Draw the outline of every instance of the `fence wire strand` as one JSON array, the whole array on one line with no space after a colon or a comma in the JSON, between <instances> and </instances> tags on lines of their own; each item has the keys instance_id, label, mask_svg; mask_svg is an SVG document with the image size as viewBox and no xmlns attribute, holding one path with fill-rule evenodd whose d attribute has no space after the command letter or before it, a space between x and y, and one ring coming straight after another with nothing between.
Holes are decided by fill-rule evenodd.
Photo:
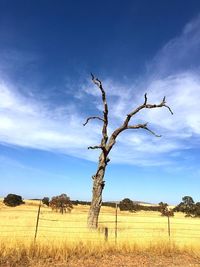
<instances>
[{"instance_id":1,"label":"fence wire strand","mask_svg":"<svg viewBox=\"0 0 200 267\"><path fill-rule=\"evenodd\" d=\"M52 212L44 210L39 211L39 223L37 229L37 238L53 239L67 239L77 237L81 240L104 240L105 236L105 228L108 229L107 239L112 241L117 239L122 240L133 240L157 237L158 236L170 237L170 239L175 240L176 238L185 239L200 239L200 223L196 222L192 222L185 218L185 222L179 221L183 219L176 218L174 222L174 218L170 218L170 222L167 221L167 217L158 217L158 215L143 216L136 214L128 214L128 218L131 218L131 221L126 221L127 217L127 214L118 214L117 221L116 220L115 214L104 212L100 213L99 227L98 231L89 231L87 226L82 226L83 222L83 218L81 221L80 215L86 219L87 211L72 213L66 215L69 216L73 216L63 219L51 218ZM36 227L35 222L38 215L38 209L33 209L29 210L27 209L19 210L10 209L6 210L2 210L10 213L14 212L13 220L16 220L12 224L12 217L9 213L9 224L3 224L3 220L1 221L0 228L0 237L5 238L34 238ZM23 225L18 224L21 217L23 211ZM2 215L0 209L0 218L8 218L8 216ZM59 225L64 223L73 225ZM106 216L108 220L104 220L104 216ZM191 228L197 226L194 230ZM175 241L179 242L181 241L177 240Z\"/></svg>"}]
</instances>

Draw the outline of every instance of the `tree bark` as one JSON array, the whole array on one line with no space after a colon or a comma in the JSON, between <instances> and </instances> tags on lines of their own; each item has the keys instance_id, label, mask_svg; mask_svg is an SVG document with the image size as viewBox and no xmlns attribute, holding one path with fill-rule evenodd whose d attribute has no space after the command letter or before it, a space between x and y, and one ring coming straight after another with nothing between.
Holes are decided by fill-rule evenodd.
<instances>
[{"instance_id":1,"label":"tree bark","mask_svg":"<svg viewBox=\"0 0 200 267\"><path fill-rule=\"evenodd\" d=\"M106 166L106 160L102 152L99 159L99 163L98 168L96 174L92 177L93 179L93 184L92 199L90 209L88 215L88 227L91 229L96 229L98 226L98 218L100 211L102 203L102 192L105 184L104 179L105 170Z\"/></svg>"}]
</instances>

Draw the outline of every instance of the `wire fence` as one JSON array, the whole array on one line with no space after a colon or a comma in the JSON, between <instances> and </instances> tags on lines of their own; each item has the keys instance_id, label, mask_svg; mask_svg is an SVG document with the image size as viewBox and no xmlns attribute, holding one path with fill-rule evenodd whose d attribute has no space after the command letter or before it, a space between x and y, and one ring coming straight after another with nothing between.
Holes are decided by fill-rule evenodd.
<instances>
[{"instance_id":1,"label":"wire fence","mask_svg":"<svg viewBox=\"0 0 200 267\"><path fill-rule=\"evenodd\" d=\"M89 230L86 223L87 219L87 211L80 212L78 211L61 215L52 211L48 208L40 206L30 209L0 209L0 238L29 238L35 241L42 238L46 240L60 239L69 240L78 240L82 241L87 240L94 241L114 241L115 243L123 241L151 240L155 238L159 239L164 238L178 242L183 242L187 243L191 241L198 242L200 237L200 219L169 217L161 216L157 213L144 216L139 213L133 214L123 213L119 212L117 205L114 212L102 212L99 217L98 229L94 231Z\"/></svg>"}]
</instances>

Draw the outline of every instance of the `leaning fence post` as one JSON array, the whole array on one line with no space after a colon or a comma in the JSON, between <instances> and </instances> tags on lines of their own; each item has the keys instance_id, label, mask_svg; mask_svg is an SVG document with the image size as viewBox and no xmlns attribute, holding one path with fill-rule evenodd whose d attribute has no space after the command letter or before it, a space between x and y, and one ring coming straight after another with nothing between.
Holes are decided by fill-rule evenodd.
<instances>
[{"instance_id":1,"label":"leaning fence post","mask_svg":"<svg viewBox=\"0 0 200 267\"><path fill-rule=\"evenodd\" d=\"M41 206L41 199L39 205L38 210L36 224L35 232L34 241L35 243L36 239L38 230L39 219Z\"/></svg>"},{"instance_id":2,"label":"leaning fence post","mask_svg":"<svg viewBox=\"0 0 200 267\"><path fill-rule=\"evenodd\" d=\"M167 217L168 217L168 234L170 240L171 231L170 226L170 222L169 213Z\"/></svg>"},{"instance_id":3,"label":"leaning fence post","mask_svg":"<svg viewBox=\"0 0 200 267\"><path fill-rule=\"evenodd\" d=\"M117 215L118 209L118 204L116 203L115 217L115 245L117 242L117 229L118 231L117 227L118 213Z\"/></svg>"},{"instance_id":4,"label":"leaning fence post","mask_svg":"<svg viewBox=\"0 0 200 267\"><path fill-rule=\"evenodd\" d=\"M108 239L108 229L109 228L105 227L105 233L104 231L105 235L105 240L107 243Z\"/></svg>"}]
</instances>

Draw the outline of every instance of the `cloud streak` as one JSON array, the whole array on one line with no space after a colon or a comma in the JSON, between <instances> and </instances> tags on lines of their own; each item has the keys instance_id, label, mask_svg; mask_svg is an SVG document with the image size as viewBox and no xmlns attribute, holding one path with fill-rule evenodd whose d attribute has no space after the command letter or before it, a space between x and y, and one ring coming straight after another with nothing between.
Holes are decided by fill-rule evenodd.
<instances>
[{"instance_id":1,"label":"cloud streak","mask_svg":"<svg viewBox=\"0 0 200 267\"><path fill-rule=\"evenodd\" d=\"M148 121L151 129L162 135L162 138L156 138L143 131L128 131L119 137L118 144L114 149L111 157L113 162L145 166L170 165L174 164L174 157L180 158L182 153L175 153L193 148L197 145L200 135L200 106L198 102L200 98L200 89L199 66L197 52L200 48L200 16L186 25L181 35L172 40L162 48L148 66L147 74L136 83L127 85L117 84L110 79L106 79L103 84L107 92L110 109L109 117L110 123L109 133L122 123L126 115L131 109L144 102L143 97L146 87L150 103L159 103L165 94L168 103L174 112L174 116L170 115L167 109L145 110L133 119L133 123L144 122ZM49 104L37 101L30 97L24 95L10 82L1 79L0 84L0 143L63 153L96 162L98 151L88 151L87 147L91 145L98 145L101 137L101 122L91 122L85 127L81 126L85 120L85 110L76 107L76 102L65 107L61 106L54 108ZM83 102L85 108L89 100L92 102L94 115L101 112L101 103L100 94L93 84L87 81L74 97Z\"/></svg>"}]
</instances>

